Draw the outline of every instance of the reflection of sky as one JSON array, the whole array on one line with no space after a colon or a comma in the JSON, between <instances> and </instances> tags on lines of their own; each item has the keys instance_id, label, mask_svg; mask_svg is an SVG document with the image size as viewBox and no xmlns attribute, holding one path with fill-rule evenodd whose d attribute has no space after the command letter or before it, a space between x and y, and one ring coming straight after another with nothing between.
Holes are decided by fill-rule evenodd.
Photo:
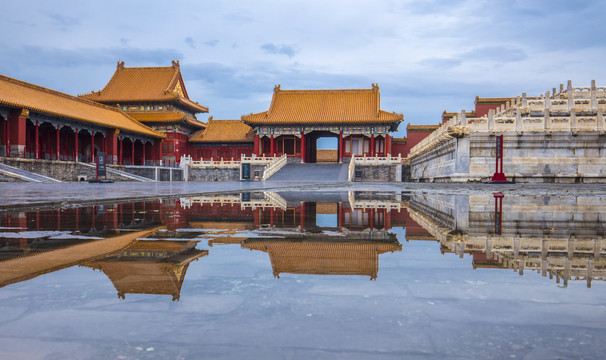
<instances>
[{"instance_id":1,"label":"reflection of sky","mask_svg":"<svg viewBox=\"0 0 606 360\"><path fill-rule=\"evenodd\" d=\"M393 229L404 246L402 252L381 254L378 279L370 282L368 276L330 276L282 274L280 279L274 279L268 253L243 249L238 245L207 247L205 242L198 243L198 249L210 249L210 255L190 264L178 302L172 302L169 296L127 294L125 300L119 300L111 281L102 273L83 267L73 267L0 289L0 356L5 357L19 352L27 357L116 358L156 357L161 358L330 358L460 358L551 358L556 354L564 358L596 358L604 351L606 283L594 282L593 288L587 289L584 282L571 282L568 288L561 288L553 281L531 272L522 277L508 269L473 269L468 254L463 260L452 254L441 255L439 242L405 241L405 230Z\"/></svg>"},{"instance_id":2,"label":"reflection of sky","mask_svg":"<svg viewBox=\"0 0 606 360\"><path fill-rule=\"evenodd\" d=\"M317 226L322 227L337 227L338 225L338 218L337 214L317 214L316 217L316 222Z\"/></svg>"}]
</instances>

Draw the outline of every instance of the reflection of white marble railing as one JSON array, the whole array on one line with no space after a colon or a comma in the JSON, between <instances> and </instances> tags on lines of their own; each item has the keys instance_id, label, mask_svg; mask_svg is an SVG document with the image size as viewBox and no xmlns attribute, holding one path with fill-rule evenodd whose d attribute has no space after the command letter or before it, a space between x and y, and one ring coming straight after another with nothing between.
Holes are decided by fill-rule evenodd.
<instances>
[{"instance_id":1,"label":"reflection of white marble railing","mask_svg":"<svg viewBox=\"0 0 606 360\"><path fill-rule=\"evenodd\" d=\"M403 207L402 201L394 201L377 199L365 200L360 200L355 198L355 193L352 191L348 191L348 199L351 209L376 209L395 210L400 212Z\"/></svg>"},{"instance_id":2,"label":"reflection of white marble railing","mask_svg":"<svg viewBox=\"0 0 606 360\"><path fill-rule=\"evenodd\" d=\"M262 180L262 181L266 181L268 179L279 170L284 166L287 164L287 156L288 155L284 154L282 156L273 158L273 161L268 164L263 173Z\"/></svg>"},{"instance_id":3,"label":"reflection of white marble railing","mask_svg":"<svg viewBox=\"0 0 606 360\"><path fill-rule=\"evenodd\" d=\"M403 160L400 153L397 157L392 157L391 154L387 154L387 156L376 156L372 157L362 156L352 156L349 164L348 171L348 181L353 181L355 173L355 166L358 165L376 166L393 165L401 165Z\"/></svg>"}]
</instances>

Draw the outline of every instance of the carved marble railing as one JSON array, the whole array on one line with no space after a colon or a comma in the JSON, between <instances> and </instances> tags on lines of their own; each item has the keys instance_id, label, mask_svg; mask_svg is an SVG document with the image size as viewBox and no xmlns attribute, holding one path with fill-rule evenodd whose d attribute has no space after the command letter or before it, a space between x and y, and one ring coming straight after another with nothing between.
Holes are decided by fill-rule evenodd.
<instances>
[{"instance_id":1,"label":"carved marble railing","mask_svg":"<svg viewBox=\"0 0 606 360\"><path fill-rule=\"evenodd\" d=\"M233 160L233 158L229 160L225 160L222 158L219 160L215 160L212 158L209 160L191 161L190 164L191 167L200 168L240 168L241 161Z\"/></svg>"},{"instance_id":2,"label":"carved marble railing","mask_svg":"<svg viewBox=\"0 0 606 360\"><path fill-rule=\"evenodd\" d=\"M287 164L287 156L288 155L284 154L282 156L273 158L272 162L270 162L263 172L262 181L265 181Z\"/></svg>"},{"instance_id":3,"label":"carved marble railing","mask_svg":"<svg viewBox=\"0 0 606 360\"><path fill-rule=\"evenodd\" d=\"M570 131L574 133L581 131L595 131L606 135L606 128L604 117L606 110L606 86L597 87L594 80L590 87L573 87L570 80L566 89L561 83L559 92L554 88L552 93L548 92L536 98L527 98L526 93L519 97L515 98L494 110L489 110L488 114L482 117L474 118L467 118L465 111L455 116L412 148L407 159L412 159L454 137L466 136L473 132L488 132L492 133L513 132L521 133L526 132Z\"/></svg>"},{"instance_id":4,"label":"carved marble railing","mask_svg":"<svg viewBox=\"0 0 606 360\"><path fill-rule=\"evenodd\" d=\"M349 164L348 171L348 181L353 181L355 174L355 165L368 165L372 166L393 165L401 165L403 162L403 160L400 153L397 157L392 157L391 154L387 154L387 156L377 156L373 157L361 156L357 156L353 155Z\"/></svg>"}]
</instances>

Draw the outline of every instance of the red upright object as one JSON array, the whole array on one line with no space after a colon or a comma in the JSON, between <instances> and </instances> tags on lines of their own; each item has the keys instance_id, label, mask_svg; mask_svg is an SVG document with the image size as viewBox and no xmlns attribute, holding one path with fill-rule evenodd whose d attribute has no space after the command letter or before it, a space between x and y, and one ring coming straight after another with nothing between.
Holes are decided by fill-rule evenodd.
<instances>
[{"instance_id":1,"label":"red upright object","mask_svg":"<svg viewBox=\"0 0 606 360\"><path fill-rule=\"evenodd\" d=\"M36 120L35 127L35 157L36 159L40 159L40 155L39 138L39 124L38 120Z\"/></svg>"},{"instance_id":2,"label":"red upright object","mask_svg":"<svg viewBox=\"0 0 606 360\"><path fill-rule=\"evenodd\" d=\"M57 125L56 132L56 160L60 160L60 125Z\"/></svg>"},{"instance_id":3,"label":"red upright object","mask_svg":"<svg viewBox=\"0 0 606 360\"><path fill-rule=\"evenodd\" d=\"M338 147L339 147L338 151L339 159L339 163L343 163L344 145L343 137L343 133L341 130L339 133L339 142Z\"/></svg>"},{"instance_id":4,"label":"red upright object","mask_svg":"<svg viewBox=\"0 0 606 360\"><path fill-rule=\"evenodd\" d=\"M370 143L370 157L374 157L375 155L375 138L374 134L371 134Z\"/></svg>"},{"instance_id":5,"label":"red upright object","mask_svg":"<svg viewBox=\"0 0 606 360\"><path fill-rule=\"evenodd\" d=\"M503 172L503 135L499 135L501 136L496 137L496 163L495 172L492 178L491 182L508 182L507 178Z\"/></svg>"},{"instance_id":6,"label":"red upright object","mask_svg":"<svg viewBox=\"0 0 606 360\"><path fill-rule=\"evenodd\" d=\"M78 162L78 153L79 155L78 149L79 145L78 144L78 133L79 131L77 127L75 130L75 137L74 154L74 161L77 162Z\"/></svg>"},{"instance_id":7,"label":"red upright object","mask_svg":"<svg viewBox=\"0 0 606 360\"><path fill-rule=\"evenodd\" d=\"M271 134L270 141L270 153L272 157L275 156L275 145L274 136L275 135Z\"/></svg>"},{"instance_id":8,"label":"red upright object","mask_svg":"<svg viewBox=\"0 0 606 360\"><path fill-rule=\"evenodd\" d=\"M495 199L495 229L494 231L495 235L501 235L502 229L502 201L505 195L501 192L496 192L498 193L493 193L493 195Z\"/></svg>"},{"instance_id":9,"label":"red upright object","mask_svg":"<svg viewBox=\"0 0 606 360\"><path fill-rule=\"evenodd\" d=\"M301 131L301 136L300 140L301 146L300 145L301 158L301 162L304 163L306 162L306 156L305 139L305 135L304 131Z\"/></svg>"}]
</instances>

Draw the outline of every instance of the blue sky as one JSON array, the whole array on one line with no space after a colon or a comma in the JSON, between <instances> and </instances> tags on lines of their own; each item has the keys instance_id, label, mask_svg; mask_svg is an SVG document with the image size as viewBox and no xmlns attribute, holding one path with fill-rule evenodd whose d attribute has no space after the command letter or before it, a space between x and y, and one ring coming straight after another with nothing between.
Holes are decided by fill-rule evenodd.
<instances>
[{"instance_id":1,"label":"blue sky","mask_svg":"<svg viewBox=\"0 0 606 360\"><path fill-rule=\"evenodd\" d=\"M72 94L101 89L111 77L118 60L124 60L127 66L169 66L173 59L179 59L190 98L210 108L210 114L219 119L239 118L243 114L267 110L275 83L285 89L368 88L375 82L381 87L382 109L404 113L403 131L407 123L434 124L439 123L442 111L472 110L475 96L516 96L525 91L530 95L537 95L571 79L576 85L588 85L593 78L601 85L606 84L604 65L606 50L606 1L484 1L480 0L428 1L181 1L0 1L2 17L0 25L0 73ZM206 121L207 114L198 117Z\"/></svg>"}]
</instances>

